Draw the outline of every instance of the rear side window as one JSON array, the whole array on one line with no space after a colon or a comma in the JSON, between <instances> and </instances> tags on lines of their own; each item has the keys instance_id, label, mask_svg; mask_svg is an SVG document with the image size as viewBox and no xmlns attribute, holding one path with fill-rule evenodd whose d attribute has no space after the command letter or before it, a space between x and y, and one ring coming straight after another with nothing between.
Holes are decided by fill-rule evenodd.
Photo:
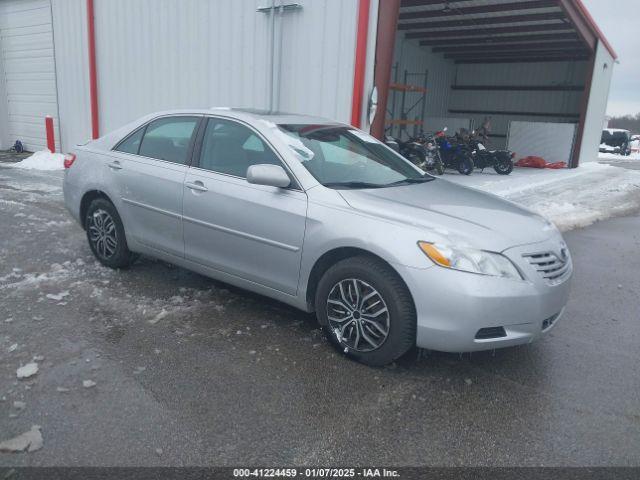
<instances>
[{"instance_id":1,"label":"rear side window","mask_svg":"<svg viewBox=\"0 0 640 480\"><path fill-rule=\"evenodd\" d=\"M132 134L118 145L114 150L121 152L133 154L138 154L139 149L142 138L144 132L144 128L142 128Z\"/></svg>"},{"instance_id":2,"label":"rear side window","mask_svg":"<svg viewBox=\"0 0 640 480\"><path fill-rule=\"evenodd\" d=\"M146 129L139 150L139 155L182 164L186 163L190 143L199 120L199 117L169 117L156 120L150 123Z\"/></svg>"}]
</instances>

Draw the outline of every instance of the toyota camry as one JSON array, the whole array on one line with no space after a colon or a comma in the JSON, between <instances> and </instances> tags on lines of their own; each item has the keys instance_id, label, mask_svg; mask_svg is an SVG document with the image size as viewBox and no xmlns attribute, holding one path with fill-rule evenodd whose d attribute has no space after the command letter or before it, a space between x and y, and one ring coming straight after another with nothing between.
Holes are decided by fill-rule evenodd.
<instances>
[{"instance_id":1,"label":"toyota camry","mask_svg":"<svg viewBox=\"0 0 640 480\"><path fill-rule=\"evenodd\" d=\"M101 138L77 147L65 160L64 196L67 209L85 230L89 246L99 262L111 268L128 268L140 254L156 257L213 278L273 298L316 315L329 341L343 353L370 366L389 364L414 346L449 352L486 350L529 343L549 332L561 317L568 299L572 267L569 251L556 227L542 217L508 201L425 174L387 146L361 130L329 120L307 116L222 108L202 110L178 110L151 114Z\"/></svg>"}]
</instances>

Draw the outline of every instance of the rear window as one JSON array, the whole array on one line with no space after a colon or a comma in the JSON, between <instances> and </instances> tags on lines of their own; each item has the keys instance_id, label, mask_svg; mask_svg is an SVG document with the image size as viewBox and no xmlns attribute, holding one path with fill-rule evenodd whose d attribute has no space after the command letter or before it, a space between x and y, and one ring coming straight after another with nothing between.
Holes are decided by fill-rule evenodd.
<instances>
[{"instance_id":1,"label":"rear window","mask_svg":"<svg viewBox=\"0 0 640 480\"><path fill-rule=\"evenodd\" d=\"M126 153L134 154L138 154L142 137L144 133L144 128L142 128L132 134L119 144L115 148L114 150Z\"/></svg>"},{"instance_id":2,"label":"rear window","mask_svg":"<svg viewBox=\"0 0 640 480\"><path fill-rule=\"evenodd\" d=\"M199 117L169 117L156 120L150 123L147 127L139 149L139 155L182 164L186 163L190 143L199 120Z\"/></svg>"}]
</instances>

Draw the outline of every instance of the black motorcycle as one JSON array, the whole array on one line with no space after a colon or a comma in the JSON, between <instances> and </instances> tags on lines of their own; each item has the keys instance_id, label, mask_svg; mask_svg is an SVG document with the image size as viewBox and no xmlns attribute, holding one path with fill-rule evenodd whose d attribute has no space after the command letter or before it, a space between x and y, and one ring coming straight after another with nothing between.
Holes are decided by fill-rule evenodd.
<instances>
[{"instance_id":1,"label":"black motorcycle","mask_svg":"<svg viewBox=\"0 0 640 480\"><path fill-rule=\"evenodd\" d=\"M480 131L472 132L467 141L472 153L475 167L483 170L491 166L499 175L509 175L513 170L514 166L513 159L515 155L507 150L488 150L485 146L488 142L488 136Z\"/></svg>"},{"instance_id":2,"label":"black motorcycle","mask_svg":"<svg viewBox=\"0 0 640 480\"><path fill-rule=\"evenodd\" d=\"M395 138L387 137L386 144L398 152L416 166L425 171L434 171L439 175L444 174L444 167L438 153L438 149L434 141L426 141L426 138L420 137L412 138L405 142Z\"/></svg>"}]
</instances>

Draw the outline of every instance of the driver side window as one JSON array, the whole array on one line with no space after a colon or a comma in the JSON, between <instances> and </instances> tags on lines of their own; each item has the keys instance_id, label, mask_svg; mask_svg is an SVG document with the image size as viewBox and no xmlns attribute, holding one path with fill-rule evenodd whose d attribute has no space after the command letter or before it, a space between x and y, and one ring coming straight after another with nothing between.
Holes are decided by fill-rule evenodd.
<instances>
[{"instance_id":1,"label":"driver side window","mask_svg":"<svg viewBox=\"0 0 640 480\"><path fill-rule=\"evenodd\" d=\"M203 169L219 173L245 178L249 166L260 164L267 164L282 165L278 158L268 145L249 128L237 122L222 119L210 118L205 129L198 166Z\"/></svg>"}]
</instances>

